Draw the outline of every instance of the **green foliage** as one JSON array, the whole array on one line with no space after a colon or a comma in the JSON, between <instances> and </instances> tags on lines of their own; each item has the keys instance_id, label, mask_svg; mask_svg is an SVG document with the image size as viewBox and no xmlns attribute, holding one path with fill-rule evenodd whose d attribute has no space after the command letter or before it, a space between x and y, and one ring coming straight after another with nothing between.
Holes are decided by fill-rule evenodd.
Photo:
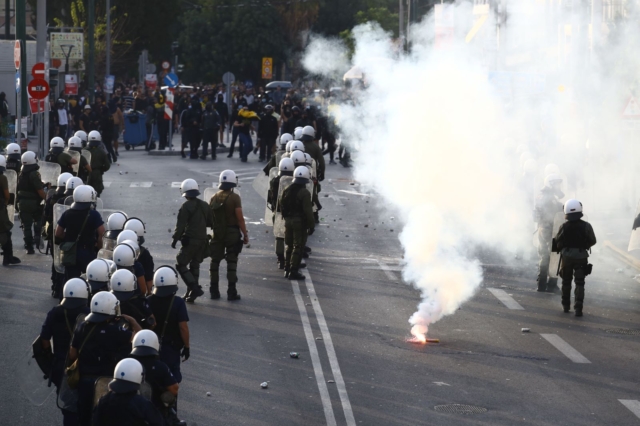
<instances>
[{"instance_id":1,"label":"green foliage","mask_svg":"<svg viewBox=\"0 0 640 426\"><path fill-rule=\"evenodd\" d=\"M363 24L367 22L376 22L380 25L382 29L393 34L394 37L398 37L399 19L399 14L390 12L388 8L380 7L374 7L364 11L357 11L355 18L357 24Z\"/></svg>"}]
</instances>

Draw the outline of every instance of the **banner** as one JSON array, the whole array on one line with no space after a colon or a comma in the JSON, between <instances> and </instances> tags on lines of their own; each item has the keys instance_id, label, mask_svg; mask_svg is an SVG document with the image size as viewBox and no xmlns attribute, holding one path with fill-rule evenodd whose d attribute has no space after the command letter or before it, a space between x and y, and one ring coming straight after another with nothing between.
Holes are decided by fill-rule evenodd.
<instances>
[{"instance_id":1,"label":"banner","mask_svg":"<svg viewBox=\"0 0 640 426\"><path fill-rule=\"evenodd\" d=\"M263 59L262 57L262 79L272 80L273 76L273 59L268 57L264 57Z\"/></svg>"},{"instance_id":2,"label":"banner","mask_svg":"<svg viewBox=\"0 0 640 426\"><path fill-rule=\"evenodd\" d=\"M115 81L115 76L113 75L107 75L109 76L105 76L104 91L109 94L113 93Z\"/></svg>"},{"instance_id":3,"label":"banner","mask_svg":"<svg viewBox=\"0 0 640 426\"><path fill-rule=\"evenodd\" d=\"M78 76L74 74L69 74L65 75L65 86L64 91L65 95L78 95Z\"/></svg>"}]
</instances>

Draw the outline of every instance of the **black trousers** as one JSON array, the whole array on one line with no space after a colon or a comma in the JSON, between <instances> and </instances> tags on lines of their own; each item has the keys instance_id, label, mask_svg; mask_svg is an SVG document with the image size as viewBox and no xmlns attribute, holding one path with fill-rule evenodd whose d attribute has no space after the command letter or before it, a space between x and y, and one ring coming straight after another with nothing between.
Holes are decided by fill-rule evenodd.
<instances>
[{"instance_id":1,"label":"black trousers","mask_svg":"<svg viewBox=\"0 0 640 426\"><path fill-rule=\"evenodd\" d=\"M238 138L239 132L236 127L232 127L232 138L229 151L229 156L233 156L234 151L236 142Z\"/></svg>"},{"instance_id":2,"label":"black trousers","mask_svg":"<svg viewBox=\"0 0 640 426\"><path fill-rule=\"evenodd\" d=\"M218 129L203 129L202 134L202 158L206 158L208 154L208 145L211 144L212 158L215 159L216 157L216 150L218 142Z\"/></svg>"},{"instance_id":3,"label":"black trousers","mask_svg":"<svg viewBox=\"0 0 640 426\"><path fill-rule=\"evenodd\" d=\"M275 146L275 143L276 139L274 138L262 138L260 142L259 159L261 160L270 159L273 147Z\"/></svg>"},{"instance_id":4,"label":"black trousers","mask_svg":"<svg viewBox=\"0 0 640 426\"><path fill-rule=\"evenodd\" d=\"M585 292L585 288L586 268L588 263L588 259L575 259L562 257L561 273L562 279L562 305L569 308L571 301L571 297L572 281L575 281L575 301L574 308L577 310L582 310Z\"/></svg>"},{"instance_id":5,"label":"black trousers","mask_svg":"<svg viewBox=\"0 0 640 426\"><path fill-rule=\"evenodd\" d=\"M198 150L202 137L202 133L200 129L195 128L191 128L189 131L189 140L190 150L191 154L190 155L192 159L198 157Z\"/></svg>"},{"instance_id":6,"label":"black trousers","mask_svg":"<svg viewBox=\"0 0 640 426\"><path fill-rule=\"evenodd\" d=\"M161 150L166 148L168 143L169 133L169 126L170 120L160 119L158 122L159 144L159 149Z\"/></svg>"}]
</instances>

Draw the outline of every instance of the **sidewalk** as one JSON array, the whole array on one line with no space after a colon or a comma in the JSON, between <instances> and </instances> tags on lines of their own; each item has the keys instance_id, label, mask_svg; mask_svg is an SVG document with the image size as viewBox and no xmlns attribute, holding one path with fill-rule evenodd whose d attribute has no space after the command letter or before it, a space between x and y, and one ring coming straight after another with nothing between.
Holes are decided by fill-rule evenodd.
<instances>
[{"instance_id":1,"label":"sidewalk","mask_svg":"<svg viewBox=\"0 0 640 426\"><path fill-rule=\"evenodd\" d=\"M148 151L149 155L162 156L180 156L182 139L181 134L175 133L172 139L173 149L166 148L165 150L157 150L159 149ZM227 134L225 131L222 143L226 146L223 148L219 146L216 150L216 154L223 154L228 153L230 144L230 142L227 138ZM238 152L239 148L239 141L236 141L235 152ZM188 146L185 150L185 154L188 154L190 152ZM198 151L198 155L201 155L203 149L199 148ZM253 137L254 147L256 142L255 137ZM157 147L157 141L156 144Z\"/></svg>"}]
</instances>

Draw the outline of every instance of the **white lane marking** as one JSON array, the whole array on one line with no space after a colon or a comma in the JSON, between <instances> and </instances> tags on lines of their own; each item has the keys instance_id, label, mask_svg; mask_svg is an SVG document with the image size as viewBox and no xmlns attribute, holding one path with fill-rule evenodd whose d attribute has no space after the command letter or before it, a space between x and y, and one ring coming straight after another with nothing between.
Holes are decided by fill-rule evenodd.
<instances>
[{"instance_id":1,"label":"white lane marking","mask_svg":"<svg viewBox=\"0 0 640 426\"><path fill-rule=\"evenodd\" d=\"M310 353L313 367L321 398L327 424L330 426L335 426L337 425L324 375L323 373L315 338L314 338L306 308L301 295L298 281L291 280L294 295L300 314L303 327Z\"/></svg>"},{"instance_id":2,"label":"white lane marking","mask_svg":"<svg viewBox=\"0 0 640 426\"><path fill-rule=\"evenodd\" d=\"M336 190L339 192L347 193L348 194L361 196L368 197L372 197L372 195L367 194L358 192L356 191L340 190Z\"/></svg>"},{"instance_id":3,"label":"white lane marking","mask_svg":"<svg viewBox=\"0 0 640 426\"><path fill-rule=\"evenodd\" d=\"M395 274L391 272L391 268L385 263L379 260L377 260L377 262L380 268L385 274L390 281L396 281L398 280Z\"/></svg>"},{"instance_id":4,"label":"white lane marking","mask_svg":"<svg viewBox=\"0 0 640 426\"><path fill-rule=\"evenodd\" d=\"M387 265L387 270L389 271L393 271L400 272L404 269L400 266L391 266ZM367 270L379 270L383 269L379 266L364 266L366 267L362 267L362 269Z\"/></svg>"},{"instance_id":5,"label":"white lane marking","mask_svg":"<svg viewBox=\"0 0 640 426\"><path fill-rule=\"evenodd\" d=\"M110 188L112 183L111 181L105 181L107 182L103 182L104 189L105 188Z\"/></svg>"},{"instance_id":6,"label":"white lane marking","mask_svg":"<svg viewBox=\"0 0 640 426\"><path fill-rule=\"evenodd\" d=\"M510 296L503 290L494 288L488 288L489 291L501 302L509 309L516 310L524 310L524 308L515 300Z\"/></svg>"},{"instance_id":7,"label":"white lane marking","mask_svg":"<svg viewBox=\"0 0 640 426\"><path fill-rule=\"evenodd\" d=\"M130 186L128 187L133 188L148 188L152 186L152 182L131 182Z\"/></svg>"},{"instance_id":8,"label":"white lane marking","mask_svg":"<svg viewBox=\"0 0 640 426\"><path fill-rule=\"evenodd\" d=\"M344 206L344 205L340 200L347 197L342 197L335 194L329 194L328 197L329 198L333 199L338 206Z\"/></svg>"},{"instance_id":9,"label":"white lane marking","mask_svg":"<svg viewBox=\"0 0 640 426\"><path fill-rule=\"evenodd\" d=\"M561 352L572 361L575 363L589 364L591 362L565 341L556 334L541 334L541 336L557 349Z\"/></svg>"},{"instance_id":10,"label":"white lane marking","mask_svg":"<svg viewBox=\"0 0 640 426\"><path fill-rule=\"evenodd\" d=\"M621 403L640 419L640 401L636 400L625 400L619 399L620 404Z\"/></svg>"},{"instance_id":11,"label":"white lane marking","mask_svg":"<svg viewBox=\"0 0 640 426\"><path fill-rule=\"evenodd\" d=\"M180 188L182 182L171 182L171 188Z\"/></svg>"},{"instance_id":12,"label":"white lane marking","mask_svg":"<svg viewBox=\"0 0 640 426\"><path fill-rule=\"evenodd\" d=\"M312 305L315 312L316 318L321 331L334 378L342 404L347 426L355 426L356 424L345 384L339 365L337 357L330 333L321 307L316 294L315 289L308 270L304 270L303 273L306 278L305 282Z\"/></svg>"}]
</instances>

